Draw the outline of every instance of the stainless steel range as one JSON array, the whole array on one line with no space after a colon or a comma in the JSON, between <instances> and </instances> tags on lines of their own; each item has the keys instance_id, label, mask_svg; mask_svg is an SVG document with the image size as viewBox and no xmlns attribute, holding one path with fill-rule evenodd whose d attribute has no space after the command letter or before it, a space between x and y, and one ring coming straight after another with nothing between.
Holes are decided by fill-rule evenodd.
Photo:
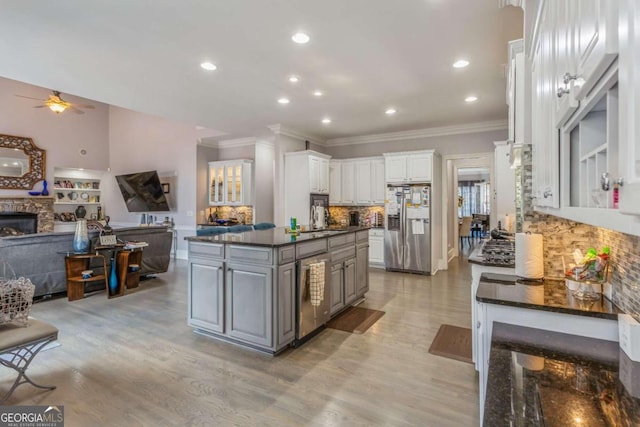
<instances>
[{"instance_id":1,"label":"stainless steel range","mask_svg":"<svg viewBox=\"0 0 640 427\"><path fill-rule=\"evenodd\" d=\"M492 239L484 242L481 250L481 254L483 257L485 262L495 264L510 265L515 263L515 243L513 240L501 239Z\"/></svg>"}]
</instances>

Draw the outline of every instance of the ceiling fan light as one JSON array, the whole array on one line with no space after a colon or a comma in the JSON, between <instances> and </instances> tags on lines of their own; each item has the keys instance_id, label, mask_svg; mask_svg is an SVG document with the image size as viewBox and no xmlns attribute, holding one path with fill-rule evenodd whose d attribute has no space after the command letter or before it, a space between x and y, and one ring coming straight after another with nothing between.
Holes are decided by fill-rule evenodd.
<instances>
[{"instance_id":1,"label":"ceiling fan light","mask_svg":"<svg viewBox=\"0 0 640 427\"><path fill-rule=\"evenodd\" d=\"M51 109L50 110L58 114L65 111L67 107L66 105L59 103L51 103L47 106Z\"/></svg>"}]
</instances>

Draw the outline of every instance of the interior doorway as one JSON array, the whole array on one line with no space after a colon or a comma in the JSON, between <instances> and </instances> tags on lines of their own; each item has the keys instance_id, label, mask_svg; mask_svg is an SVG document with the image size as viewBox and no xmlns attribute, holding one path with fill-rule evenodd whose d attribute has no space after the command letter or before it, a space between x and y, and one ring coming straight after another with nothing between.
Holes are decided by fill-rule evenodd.
<instances>
[{"instance_id":1,"label":"interior doorway","mask_svg":"<svg viewBox=\"0 0 640 427\"><path fill-rule=\"evenodd\" d=\"M494 167L494 152L482 153L445 156L443 159L445 163L444 174L444 185L446 197L443 209L444 225L447 232L446 249L448 262L458 255L461 247L460 232L461 214L468 214L473 218L474 213L482 216L476 219L476 223L482 222L483 228L475 227L478 235L491 229L495 220L494 185L495 178ZM462 207L459 207L459 185L460 181L470 188L463 192ZM472 184L466 185L469 180ZM465 204L465 194L467 199Z\"/></svg>"}]
</instances>

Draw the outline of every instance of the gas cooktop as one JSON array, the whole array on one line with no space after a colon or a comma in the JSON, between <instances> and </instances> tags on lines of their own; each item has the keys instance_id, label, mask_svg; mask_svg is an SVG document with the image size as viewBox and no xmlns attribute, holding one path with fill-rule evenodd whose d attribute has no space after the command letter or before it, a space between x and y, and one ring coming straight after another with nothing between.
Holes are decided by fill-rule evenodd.
<instances>
[{"instance_id":1,"label":"gas cooktop","mask_svg":"<svg viewBox=\"0 0 640 427\"><path fill-rule=\"evenodd\" d=\"M485 241L481 250L481 254L485 262L496 264L506 264L504 265L514 264L515 260L515 243L513 240L501 239L491 239Z\"/></svg>"}]
</instances>

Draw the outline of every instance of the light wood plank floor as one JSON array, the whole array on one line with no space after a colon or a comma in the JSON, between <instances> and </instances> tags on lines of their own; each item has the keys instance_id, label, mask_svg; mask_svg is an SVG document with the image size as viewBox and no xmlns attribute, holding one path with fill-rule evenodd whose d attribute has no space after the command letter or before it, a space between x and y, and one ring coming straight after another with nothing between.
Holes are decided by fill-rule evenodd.
<instances>
[{"instance_id":1,"label":"light wood plank floor","mask_svg":"<svg viewBox=\"0 0 640 427\"><path fill-rule=\"evenodd\" d=\"M479 426L477 374L470 364L428 354L428 349L441 323L470 327L470 269L465 258L452 261L450 269L429 277L370 269L370 292L364 306L385 311L386 315L362 336L328 329L298 349L290 349L275 358L195 334L187 325L186 261L173 262L169 272L147 281L124 297L108 300L104 293L97 293L75 302L59 299L34 304L32 316L56 325L60 329L59 347L40 353L28 371L36 382L57 384L56 391L44 391L23 384L6 404L65 405L65 426L224 426L228 425L319 426ZM9 369L0 367L0 392L8 388L14 377Z\"/></svg>"}]
</instances>

